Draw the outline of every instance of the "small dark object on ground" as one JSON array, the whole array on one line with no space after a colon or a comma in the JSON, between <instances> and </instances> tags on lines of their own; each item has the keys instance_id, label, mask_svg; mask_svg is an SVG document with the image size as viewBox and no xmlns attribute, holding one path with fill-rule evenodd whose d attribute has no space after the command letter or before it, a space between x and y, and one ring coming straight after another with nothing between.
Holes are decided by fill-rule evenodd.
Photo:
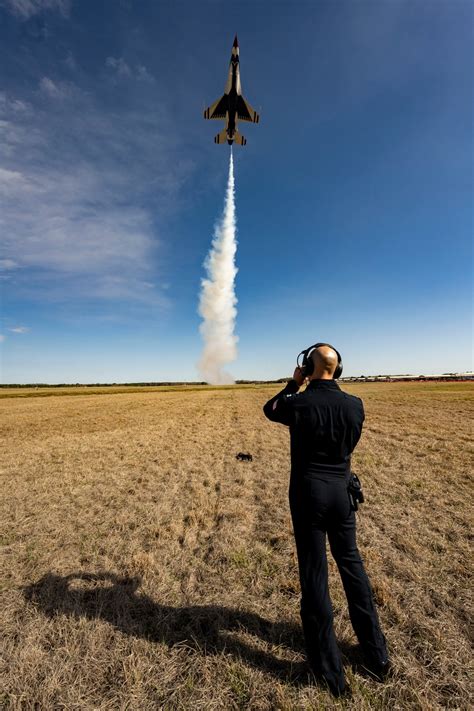
<instances>
[{"instance_id":1,"label":"small dark object on ground","mask_svg":"<svg viewBox=\"0 0 474 711\"><path fill-rule=\"evenodd\" d=\"M253 458L251 454L247 453L240 452L236 455L236 459L238 460L245 461L253 461Z\"/></svg>"}]
</instances>

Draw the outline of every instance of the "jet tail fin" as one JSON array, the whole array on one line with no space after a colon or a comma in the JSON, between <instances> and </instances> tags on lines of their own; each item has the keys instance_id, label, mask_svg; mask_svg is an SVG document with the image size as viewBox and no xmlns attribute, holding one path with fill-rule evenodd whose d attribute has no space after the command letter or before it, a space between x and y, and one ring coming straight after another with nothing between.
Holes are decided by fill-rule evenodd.
<instances>
[{"instance_id":1,"label":"jet tail fin","mask_svg":"<svg viewBox=\"0 0 474 711\"><path fill-rule=\"evenodd\" d=\"M217 144L221 144L226 142L227 140L227 133L226 129L223 129L222 131L215 136L214 141Z\"/></svg>"},{"instance_id":2,"label":"jet tail fin","mask_svg":"<svg viewBox=\"0 0 474 711\"><path fill-rule=\"evenodd\" d=\"M245 137L244 137L237 129L234 134L234 142L242 146L246 145L247 141Z\"/></svg>"}]
</instances>

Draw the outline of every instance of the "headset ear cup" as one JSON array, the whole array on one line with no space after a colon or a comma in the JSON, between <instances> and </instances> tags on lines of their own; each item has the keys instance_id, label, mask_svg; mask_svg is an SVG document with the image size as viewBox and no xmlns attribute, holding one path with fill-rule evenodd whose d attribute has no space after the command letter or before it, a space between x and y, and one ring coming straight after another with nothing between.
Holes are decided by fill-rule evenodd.
<instances>
[{"instance_id":1,"label":"headset ear cup","mask_svg":"<svg viewBox=\"0 0 474 711\"><path fill-rule=\"evenodd\" d=\"M314 363L312 358L309 354L309 351L307 351L304 357L304 373L305 377L307 377L311 376L314 370Z\"/></svg>"}]
</instances>

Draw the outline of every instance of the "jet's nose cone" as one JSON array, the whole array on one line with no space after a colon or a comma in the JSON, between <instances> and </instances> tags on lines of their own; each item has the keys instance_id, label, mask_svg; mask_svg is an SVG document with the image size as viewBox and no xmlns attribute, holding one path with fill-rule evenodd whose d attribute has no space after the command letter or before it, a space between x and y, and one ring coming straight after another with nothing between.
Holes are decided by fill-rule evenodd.
<instances>
[{"instance_id":1,"label":"jet's nose cone","mask_svg":"<svg viewBox=\"0 0 474 711\"><path fill-rule=\"evenodd\" d=\"M236 34L234 39L233 46L233 47L237 47L239 46L238 43L238 39Z\"/></svg>"}]
</instances>

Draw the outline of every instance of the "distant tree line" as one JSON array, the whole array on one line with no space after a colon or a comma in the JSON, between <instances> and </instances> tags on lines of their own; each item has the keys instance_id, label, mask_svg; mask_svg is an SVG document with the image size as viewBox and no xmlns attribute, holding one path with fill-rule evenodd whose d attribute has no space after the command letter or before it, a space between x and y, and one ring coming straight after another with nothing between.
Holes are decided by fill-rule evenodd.
<instances>
[{"instance_id":1,"label":"distant tree line","mask_svg":"<svg viewBox=\"0 0 474 711\"><path fill-rule=\"evenodd\" d=\"M203 386L209 384L203 381L161 381L157 382L142 382L120 383L60 383L56 384L44 383L14 384L16 383L6 384L0 384L0 388L57 388L66 387L70 388L79 387L139 387L180 386ZM276 380L266 380L262 381L256 380L235 380L236 384L263 384L282 383L288 381L289 377Z\"/></svg>"},{"instance_id":2,"label":"distant tree line","mask_svg":"<svg viewBox=\"0 0 474 711\"><path fill-rule=\"evenodd\" d=\"M155 382L114 383L61 383L57 384L43 383L17 384L0 384L0 388L70 388L119 387L165 387L204 386L209 384L203 381L163 381ZM341 378L341 382L372 382L437 381L474 380L473 373L446 373L441 375L434 375L428 376L420 375L416 376L412 375L388 375L366 376L363 375ZM244 379L235 381L235 385L260 385L286 383L290 378L290 376L272 380L248 380Z\"/></svg>"}]
</instances>

